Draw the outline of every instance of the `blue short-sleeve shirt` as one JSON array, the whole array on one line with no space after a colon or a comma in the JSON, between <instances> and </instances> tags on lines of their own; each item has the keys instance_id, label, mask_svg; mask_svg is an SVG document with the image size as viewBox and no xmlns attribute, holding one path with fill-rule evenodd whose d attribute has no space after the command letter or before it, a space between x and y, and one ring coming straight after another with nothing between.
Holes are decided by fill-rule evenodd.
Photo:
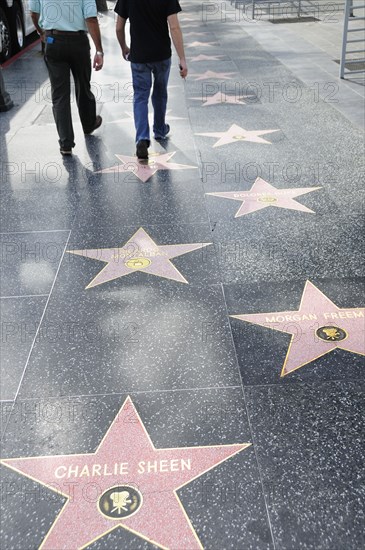
<instances>
[{"instance_id":1,"label":"blue short-sleeve shirt","mask_svg":"<svg viewBox=\"0 0 365 550\"><path fill-rule=\"evenodd\" d=\"M64 0L60 1L50 0L29 0L29 10L40 14L39 23L42 29L49 30L54 29L66 31L72 31L87 30L85 19L97 16L96 0Z\"/></svg>"}]
</instances>

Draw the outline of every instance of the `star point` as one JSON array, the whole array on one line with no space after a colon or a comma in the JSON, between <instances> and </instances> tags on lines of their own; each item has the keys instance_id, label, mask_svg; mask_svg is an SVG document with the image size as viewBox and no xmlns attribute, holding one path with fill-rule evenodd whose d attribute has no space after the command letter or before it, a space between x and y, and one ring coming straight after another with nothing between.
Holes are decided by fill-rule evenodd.
<instances>
[{"instance_id":1,"label":"star point","mask_svg":"<svg viewBox=\"0 0 365 550\"><path fill-rule=\"evenodd\" d=\"M122 122L129 122L134 123L134 116L133 112L127 111L125 111L125 113L126 117L118 119L108 121L107 124L118 124ZM166 119L167 121L178 120L186 120L186 118L184 117L180 117L170 114L172 111L172 109L168 109L166 112ZM148 116L148 120L151 127L153 124L153 117L154 117L153 113L149 113ZM173 88L175 86L169 86L169 88Z\"/></svg>"},{"instance_id":2,"label":"star point","mask_svg":"<svg viewBox=\"0 0 365 550\"><path fill-rule=\"evenodd\" d=\"M199 31L197 32L191 31L187 33L184 33L184 38L192 35L203 36L209 34L206 32L199 32Z\"/></svg>"},{"instance_id":3,"label":"star point","mask_svg":"<svg viewBox=\"0 0 365 550\"><path fill-rule=\"evenodd\" d=\"M249 98L254 96L245 96L229 95L222 92L217 92L216 94L209 96L204 97L206 98L200 97L195 97L189 98L194 100L203 101L202 107L211 105L224 104L244 105L247 103L243 99Z\"/></svg>"},{"instance_id":4,"label":"star point","mask_svg":"<svg viewBox=\"0 0 365 550\"><path fill-rule=\"evenodd\" d=\"M211 79L224 80L230 80L233 75L238 74L234 72L226 72L220 73L208 70L204 73L192 73L188 76L197 78L194 78L195 81Z\"/></svg>"},{"instance_id":5,"label":"star point","mask_svg":"<svg viewBox=\"0 0 365 550\"><path fill-rule=\"evenodd\" d=\"M189 58L190 63L191 62L210 61L219 61L225 56L223 55L210 55L200 54L200 55L193 57Z\"/></svg>"},{"instance_id":6,"label":"star point","mask_svg":"<svg viewBox=\"0 0 365 550\"><path fill-rule=\"evenodd\" d=\"M218 43L216 42L206 42L194 41L194 42L186 44L187 49L188 48L192 47L196 48L211 47L212 47Z\"/></svg>"}]
</instances>

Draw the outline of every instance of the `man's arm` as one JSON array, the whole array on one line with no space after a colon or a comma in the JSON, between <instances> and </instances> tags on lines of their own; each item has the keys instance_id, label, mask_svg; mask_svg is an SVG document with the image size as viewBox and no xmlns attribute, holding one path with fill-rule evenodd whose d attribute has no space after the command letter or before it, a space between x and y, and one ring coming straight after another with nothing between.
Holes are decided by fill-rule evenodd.
<instances>
[{"instance_id":1,"label":"man's arm","mask_svg":"<svg viewBox=\"0 0 365 550\"><path fill-rule=\"evenodd\" d=\"M116 27L116 31L117 39L121 47L124 59L127 59L128 53L129 55L130 49L126 46L125 31L126 19L125 19L118 15L117 18Z\"/></svg>"},{"instance_id":2,"label":"man's arm","mask_svg":"<svg viewBox=\"0 0 365 550\"><path fill-rule=\"evenodd\" d=\"M30 14L35 28L42 41L44 41L44 32L42 28L40 27L39 22L40 14L36 12L32 12L31 10Z\"/></svg>"},{"instance_id":3,"label":"man's arm","mask_svg":"<svg viewBox=\"0 0 365 550\"><path fill-rule=\"evenodd\" d=\"M97 17L91 17L85 19L88 30L91 37L94 43L96 50L93 63L93 67L96 70L100 70L103 66L103 52L99 25Z\"/></svg>"},{"instance_id":4,"label":"man's arm","mask_svg":"<svg viewBox=\"0 0 365 550\"><path fill-rule=\"evenodd\" d=\"M188 71L185 57L183 41L182 32L179 23L177 14L171 14L167 19L169 27L172 40L178 56L179 57L180 75L184 79L187 75Z\"/></svg>"}]
</instances>

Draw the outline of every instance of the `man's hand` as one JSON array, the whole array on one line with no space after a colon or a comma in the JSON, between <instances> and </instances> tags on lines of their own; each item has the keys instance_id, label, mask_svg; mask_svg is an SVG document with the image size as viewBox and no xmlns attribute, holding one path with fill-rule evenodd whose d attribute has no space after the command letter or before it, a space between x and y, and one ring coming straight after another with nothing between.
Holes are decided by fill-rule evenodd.
<instances>
[{"instance_id":1,"label":"man's hand","mask_svg":"<svg viewBox=\"0 0 365 550\"><path fill-rule=\"evenodd\" d=\"M122 47L122 52L123 58L127 61L129 60L130 48L129 48L125 46L126 47Z\"/></svg>"},{"instance_id":2,"label":"man's hand","mask_svg":"<svg viewBox=\"0 0 365 550\"><path fill-rule=\"evenodd\" d=\"M96 49L96 51L93 62L93 68L97 71L103 68L103 53L100 31L99 25L97 17L92 17L85 19L88 30L93 41Z\"/></svg>"},{"instance_id":3,"label":"man's hand","mask_svg":"<svg viewBox=\"0 0 365 550\"><path fill-rule=\"evenodd\" d=\"M184 79L185 79L188 73L188 70L187 65L185 59L180 59L179 66L180 72L180 76Z\"/></svg>"},{"instance_id":4,"label":"man's hand","mask_svg":"<svg viewBox=\"0 0 365 550\"><path fill-rule=\"evenodd\" d=\"M94 58L93 64L93 68L97 71L101 69L102 69L104 60L103 54L100 52L96 52Z\"/></svg>"}]
</instances>

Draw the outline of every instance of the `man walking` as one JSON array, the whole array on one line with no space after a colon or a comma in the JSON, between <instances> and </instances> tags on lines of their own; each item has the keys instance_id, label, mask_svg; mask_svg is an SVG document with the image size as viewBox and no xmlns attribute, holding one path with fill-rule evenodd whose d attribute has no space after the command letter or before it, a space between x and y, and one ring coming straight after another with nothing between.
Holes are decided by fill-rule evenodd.
<instances>
[{"instance_id":1,"label":"man walking","mask_svg":"<svg viewBox=\"0 0 365 550\"><path fill-rule=\"evenodd\" d=\"M117 14L116 32L118 41L121 47L124 59L131 61L134 96L134 118L136 130L136 154L139 159L147 159L150 142L150 132L148 120L148 102L153 80L152 102L154 111L153 131L155 139L160 140L166 137L170 129L165 120L167 101L167 87L171 64L171 43L169 29L179 60L180 74L183 79L187 74L187 68L184 51L182 34L177 15L181 10L178 0L118 0L114 10ZM130 23L131 47L127 47L125 36L125 24L129 17Z\"/></svg>"},{"instance_id":2,"label":"man walking","mask_svg":"<svg viewBox=\"0 0 365 550\"><path fill-rule=\"evenodd\" d=\"M54 0L29 0L29 7L34 24L45 45L45 58L49 74L51 85L53 112L59 137L60 151L62 155L72 155L72 149L75 145L71 114L70 95L70 70L74 78L77 106L85 135L90 134L102 124L102 118L96 115L96 101L90 87L91 71L90 46L87 34L89 32L96 48L93 64L94 70L100 70L103 65L103 53L95 0L73 0L73 2L54 2Z\"/></svg>"}]
</instances>

